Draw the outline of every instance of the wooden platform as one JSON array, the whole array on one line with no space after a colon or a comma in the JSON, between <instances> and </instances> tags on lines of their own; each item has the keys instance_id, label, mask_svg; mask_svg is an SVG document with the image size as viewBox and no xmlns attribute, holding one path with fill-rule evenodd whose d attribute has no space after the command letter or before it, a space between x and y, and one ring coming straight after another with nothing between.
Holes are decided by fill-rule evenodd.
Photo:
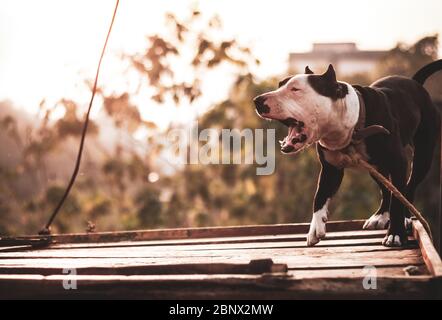
<instances>
[{"instance_id":1,"label":"wooden platform","mask_svg":"<svg viewBox=\"0 0 442 320\"><path fill-rule=\"evenodd\" d=\"M272 299L329 298L441 298L442 263L421 224L413 221L413 233L406 248L385 248L380 243L386 231L361 231L363 221L329 222L327 238L314 247L306 247L305 234L308 230L308 224L298 224L212 228L155 230L124 232L65 235L57 235L44 239L34 237L0 238L0 298L95 298L204 299L243 298ZM372 275L373 269L377 273L376 289L364 289L363 282L368 272ZM67 290L63 288L63 281L69 283L73 280L77 281L77 290ZM71 275L73 268L77 275Z\"/></svg>"}]
</instances>

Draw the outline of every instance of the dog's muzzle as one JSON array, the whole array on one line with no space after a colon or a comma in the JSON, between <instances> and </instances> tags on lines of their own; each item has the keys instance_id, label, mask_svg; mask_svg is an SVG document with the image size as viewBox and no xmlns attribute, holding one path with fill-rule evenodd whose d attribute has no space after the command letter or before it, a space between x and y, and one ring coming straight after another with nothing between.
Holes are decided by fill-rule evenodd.
<instances>
[{"instance_id":1,"label":"dog's muzzle","mask_svg":"<svg viewBox=\"0 0 442 320\"><path fill-rule=\"evenodd\" d=\"M256 109L257 113L263 118L269 120L276 120L288 127L288 135L281 141L279 141L281 146L281 151L286 154L298 152L306 146L308 138L307 131L303 121L290 117L282 119L279 119L273 116L271 118L269 114L271 110L269 106L266 103L267 96L261 95L253 99Z\"/></svg>"}]
</instances>

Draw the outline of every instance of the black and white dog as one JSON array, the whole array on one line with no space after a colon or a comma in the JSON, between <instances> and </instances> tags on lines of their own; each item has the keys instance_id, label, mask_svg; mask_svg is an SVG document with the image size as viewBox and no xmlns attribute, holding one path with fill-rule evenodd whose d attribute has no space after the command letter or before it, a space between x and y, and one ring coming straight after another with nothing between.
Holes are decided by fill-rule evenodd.
<instances>
[{"instance_id":1,"label":"black and white dog","mask_svg":"<svg viewBox=\"0 0 442 320\"><path fill-rule=\"evenodd\" d=\"M417 187L429 171L441 129L440 112L422 85L429 76L442 69L442 59L423 67L412 79L399 76L390 76L379 80L367 87L355 86L337 80L332 64L323 75L315 75L307 66L305 73L289 77L280 82L278 89L258 96L254 99L257 113L264 118L282 121L288 128L288 135L281 143L282 153L295 153L316 142L317 153L322 166L314 201L313 216L307 238L307 246L313 246L325 237L329 202L340 186L346 165L345 158L346 151L350 147L392 181L395 186L412 202ZM378 210L365 222L364 229L383 229L388 227L388 232L382 243L386 246L403 246L406 242L406 221L409 214L405 207L380 184L382 194L382 201ZM408 176L410 161L412 161L412 173Z\"/></svg>"}]
</instances>

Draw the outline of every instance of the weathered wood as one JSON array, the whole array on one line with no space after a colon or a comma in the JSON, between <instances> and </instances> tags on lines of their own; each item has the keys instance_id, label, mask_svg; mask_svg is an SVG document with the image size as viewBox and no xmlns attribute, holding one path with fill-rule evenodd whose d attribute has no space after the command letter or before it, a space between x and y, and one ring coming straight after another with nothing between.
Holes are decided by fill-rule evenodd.
<instances>
[{"instance_id":1,"label":"weathered wood","mask_svg":"<svg viewBox=\"0 0 442 320\"><path fill-rule=\"evenodd\" d=\"M252 243L230 244L189 245L185 246L178 245L162 246L134 246L112 247L74 248L67 250L42 250L12 251L0 252L0 264L2 259L17 258L33 258L37 257L44 258L71 257L133 257L152 256L158 253L161 255L170 253L175 254L177 253L182 254L193 253L198 254L204 251L218 252L229 250L240 250L293 249L298 253L305 252L310 253L321 252L325 254L334 252L375 251L398 250L403 249L385 247L380 245L380 239L356 239L354 240L350 239L348 240L324 240L320 245L313 247L307 247L305 243L301 242L266 242ZM411 242L407 248L412 249L417 248L416 242Z\"/></svg>"},{"instance_id":2,"label":"weathered wood","mask_svg":"<svg viewBox=\"0 0 442 320\"><path fill-rule=\"evenodd\" d=\"M438 277L442 277L442 262L429 237L427 233L421 223L417 220L413 220L413 230L414 236L418 241L423 258L428 269L433 276Z\"/></svg>"},{"instance_id":3,"label":"weathered wood","mask_svg":"<svg viewBox=\"0 0 442 320\"><path fill-rule=\"evenodd\" d=\"M31 236L27 237L0 237L0 249L1 247L18 246L26 246L43 247L48 245L52 242L51 241L50 237L44 236Z\"/></svg>"},{"instance_id":4,"label":"weathered wood","mask_svg":"<svg viewBox=\"0 0 442 320\"><path fill-rule=\"evenodd\" d=\"M34 248L30 245L23 245L19 246L16 246L0 247L0 254L2 253L11 252L28 251L32 250Z\"/></svg>"},{"instance_id":5,"label":"weathered wood","mask_svg":"<svg viewBox=\"0 0 442 320\"><path fill-rule=\"evenodd\" d=\"M297 278L350 277L362 277L366 275L364 268L330 268L326 267L322 268L293 268L289 270L286 264L274 264L265 269L258 270L250 268L250 264L238 264L218 263L206 264L203 263L199 264L157 265L128 266L128 267L103 268L96 267L86 268L80 268L76 270L77 275L169 275L192 274L248 274L271 273L281 273L288 272L288 275ZM42 275L46 276L53 275L63 275L63 269L58 268L8 267L0 268L0 274L9 275L13 274L20 275ZM407 276L404 266L377 266L376 273L378 277L399 276ZM416 275L426 276L430 275L424 263L420 265L415 265L417 271Z\"/></svg>"},{"instance_id":6,"label":"weathered wood","mask_svg":"<svg viewBox=\"0 0 442 320\"><path fill-rule=\"evenodd\" d=\"M316 278L298 279L288 276L228 275L210 275L122 276L65 276L13 275L0 275L0 299L40 297L38 298L73 298L77 297L88 298L122 298L167 299L286 299L313 298L380 298L435 299L440 298L439 287L433 279L426 277L391 277L378 277L376 290L366 290L363 285L364 277L346 278ZM77 280L77 290L65 290L62 285L63 280L71 281Z\"/></svg>"},{"instance_id":7,"label":"weathered wood","mask_svg":"<svg viewBox=\"0 0 442 320\"><path fill-rule=\"evenodd\" d=\"M305 234L301 234L287 235L282 235L245 236L239 237L202 238L190 239L162 240L136 241L138 242L129 241L98 243L91 242L89 243L73 243L59 244L55 243L44 249L63 249L86 248L124 247L151 246L165 246L178 245L182 247L188 245L193 245L197 244L201 245L218 244L250 243L273 242L287 242L289 241L304 242L301 246L305 245L306 238ZM381 239L385 236L386 230L354 230L356 231L329 232L324 240L318 244L319 246L330 245L329 240L364 239Z\"/></svg>"},{"instance_id":8,"label":"weathered wood","mask_svg":"<svg viewBox=\"0 0 442 320\"><path fill-rule=\"evenodd\" d=\"M303 279L312 278L333 278L337 277L346 278L363 277L367 275L367 271L362 268L337 268L333 269L329 268L317 269L293 269L289 270L288 274L295 278ZM409 275L404 271L405 266L377 266L376 269L376 275L379 277L405 277ZM424 276L430 276L425 264L420 265L415 265L417 268L417 275Z\"/></svg>"},{"instance_id":9,"label":"weathered wood","mask_svg":"<svg viewBox=\"0 0 442 320\"><path fill-rule=\"evenodd\" d=\"M232 244L202 245L181 246L177 245L169 246L132 247L92 248L79 248L67 250L38 250L0 253L0 265L6 259L60 258L124 258L182 256L194 256L217 255L217 256L234 255L240 252L245 251L251 254L270 254L277 252L293 256L302 255L330 255L340 253L345 253L364 252L362 253L385 251L398 251L413 250L418 247L415 245L410 245L406 248L383 247L378 239L368 239L364 241L358 239L356 240L337 240L323 241L322 245L312 247L308 247L304 244L298 242L256 243Z\"/></svg>"},{"instance_id":10,"label":"weathered wood","mask_svg":"<svg viewBox=\"0 0 442 320\"><path fill-rule=\"evenodd\" d=\"M308 233L309 223L301 223L297 224L256 225L244 226L220 227L190 228L145 230L121 232L105 232L95 233L50 235L51 240L57 243L77 243L100 242L134 241L153 240L187 239L202 238L224 237L249 236ZM327 224L327 230L331 232L361 229L364 222L363 220L354 220L350 221L332 221ZM12 241L22 241L36 238L38 236L25 236L21 237L10 238L6 237L0 238L0 246L14 245Z\"/></svg>"},{"instance_id":11,"label":"weathered wood","mask_svg":"<svg viewBox=\"0 0 442 320\"><path fill-rule=\"evenodd\" d=\"M362 277L366 275L364 268L326 268L293 268L289 270L286 264L273 264L267 269L257 271L250 268L250 264L205 263L199 264L180 264L158 265L147 265L107 268L92 267L90 268L80 268L76 270L77 275L170 275L193 274L248 274L271 273L283 273L287 272L291 277L298 278L348 277ZM63 269L59 268L12 267L0 267L0 274L9 275L13 274L20 275L41 275L45 276L54 275L63 275ZM377 276L381 277L396 276L407 276L404 266L379 266L376 268ZM415 265L417 268L417 275L427 276L430 275L425 264Z\"/></svg>"},{"instance_id":12,"label":"weathered wood","mask_svg":"<svg viewBox=\"0 0 442 320\"><path fill-rule=\"evenodd\" d=\"M58 268L115 267L124 266L174 264L207 263L247 263L251 260L268 258L272 258L275 263L286 263L289 268L348 267L380 266L393 265L414 265L424 263L419 251L414 249L408 250L377 251L373 252L343 251L339 252L321 251L319 247L312 250L299 251L288 249L243 250L195 251L175 252L159 251L136 255L127 255L116 257L99 256L91 257L86 255L74 257L45 258L37 257L31 259L15 258L0 259L0 267L14 266L19 267L36 267L43 268L47 267Z\"/></svg>"},{"instance_id":13,"label":"weathered wood","mask_svg":"<svg viewBox=\"0 0 442 320\"><path fill-rule=\"evenodd\" d=\"M89 298L93 297L110 298L201 298L205 299L240 298L345 298L433 298L440 297L439 261L434 257L434 248L421 227L414 222L414 237L407 248L388 248L380 245L385 231L361 231L362 221L347 223L332 223L327 225L328 236L315 247L307 247L304 240L308 224L296 225L258 226L217 228L158 230L109 234L55 236L60 242L44 248L33 248L29 251L29 246L0 248L0 298L24 298L28 297L49 298ZM366 266L376 267L378 290L365 290L362 285ZM78 290L63 290L62 280L78 280ZM403 269L410 266L416 266L419 276L409 276ZM76 277L64 275L62 270L76 268ZM249 262L258 260L254 265Z\"/></svg>"}]
</instances>

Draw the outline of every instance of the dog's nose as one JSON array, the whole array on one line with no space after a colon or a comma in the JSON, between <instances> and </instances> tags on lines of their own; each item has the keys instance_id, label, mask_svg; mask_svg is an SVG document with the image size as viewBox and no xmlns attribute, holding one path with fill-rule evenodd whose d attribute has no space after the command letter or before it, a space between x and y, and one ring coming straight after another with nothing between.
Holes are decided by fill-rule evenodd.
<instances>
[{"instance_id":1,"label":"dog's nose","mask_svg":"<svg viewBox=\"0 0 442 320\"><path fill-rule=\"evenodd\" d=\"M262 96L259 96L255 97L253 101L254 101L256 108L256 109L259 114L268 113L270 112L270 108L265 104L266 98L261 95Z\"/></svg>"}]
</instances>

